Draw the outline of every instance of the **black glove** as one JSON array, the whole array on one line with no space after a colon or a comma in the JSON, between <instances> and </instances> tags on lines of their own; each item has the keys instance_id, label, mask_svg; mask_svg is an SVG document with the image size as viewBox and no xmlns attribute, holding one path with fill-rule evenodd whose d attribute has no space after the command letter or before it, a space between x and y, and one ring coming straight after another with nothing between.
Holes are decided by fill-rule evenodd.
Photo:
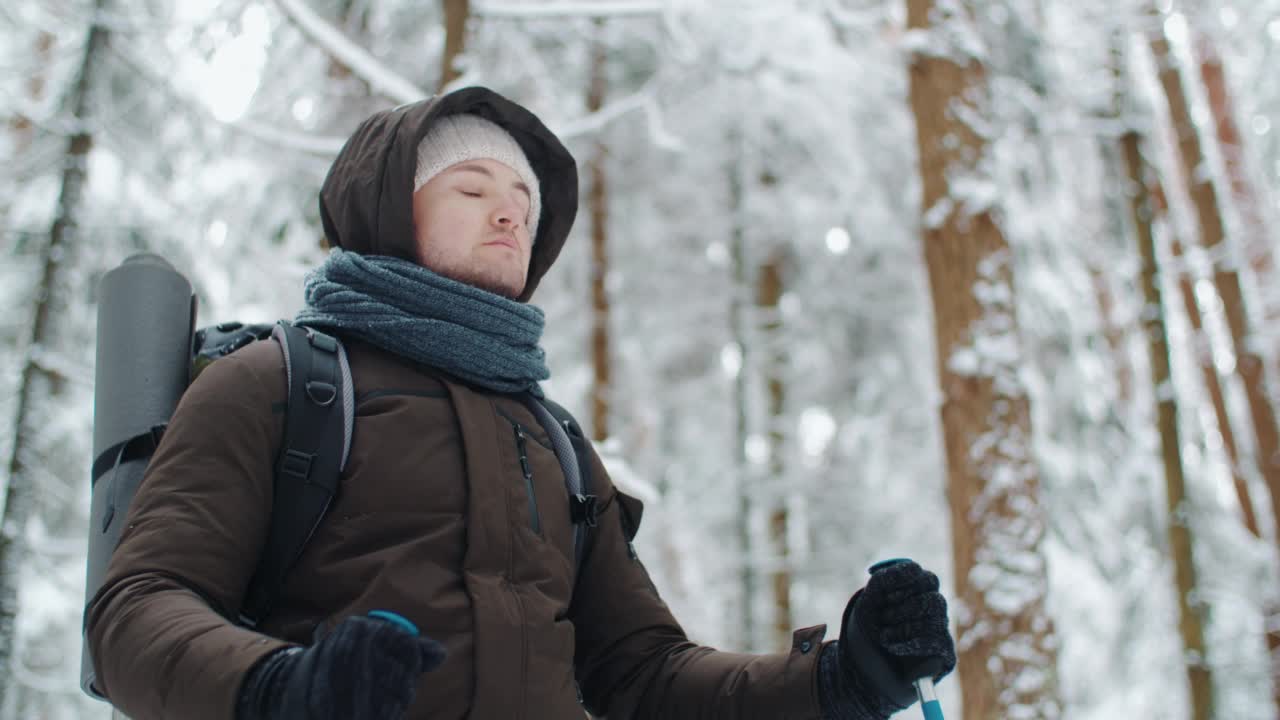
<instances>
[{"instance_id":1,"label":"black glove","mask_svg":"<svg viewBox=\"0 0 1280 720\"><path fill-rule=\"evenodd\" d=\"M441 644L429 638L417 635L394 623L382 619L354 616L345 619L320 641L307 648L289 648L270 654L253 666L246 676L239 693L236 720L390 720L402 718L412 702L418 680L423 673L434 669L443 662L447 651Z\"/></svg>"},{"instance_id":2,"label":"black glove","mask_svg":"<svg viewBox=\"0 0 1280 720\"><path fill-rule=\"evenodd\" d=\"M835 720L882 720L912 704L916 698L913 681L928 676L938 680L953 670L956 662L954 644L948 629L946 601L939 592L938 577L911 561L896 561L875 566L867 586L854 595L845 610L839 643L826 648L821 659L820 692L825 714Z\"/></svg>"}]
</instances>

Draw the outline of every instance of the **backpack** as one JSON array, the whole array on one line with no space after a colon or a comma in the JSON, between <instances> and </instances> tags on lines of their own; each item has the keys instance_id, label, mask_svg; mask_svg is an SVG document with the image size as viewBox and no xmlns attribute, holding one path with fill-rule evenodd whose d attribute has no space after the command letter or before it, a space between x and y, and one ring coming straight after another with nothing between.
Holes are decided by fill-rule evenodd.
<instances>
[{"instance_id":1,"label":"backpack","mask_svg":"<svg viewBox=\"0 0 1280 720\"><path fill-rule=\"evenodd\" d=\"M100 589L110 557L120 538L124 517L150 458L158 446L181 391L209 364L253 342L268 340L278 343L285 362L288 387L284 432L275 463L273 505L267 540L236 620L251 629L269 614L288 573L323 518L335 495L350 449L354 423L353 385L345 349L336 337L284 321L273 324L224 323L192 332L196 301L186 280L158 255L131 256L102 279L99 307L99 341L95 393L94 460L91 473L91 514L85 608ZM551 438L565 478L574 530L574 573L580 567L588 529L596 527L596 497L591 494L589 444L571 414L555 402L526 395L524 400ZM187 321L179 339L186 342L180 374L170 367L154 374L168 379L155 382L137 381L139 356L145 359L149 332L177 332L182 316ZM109 445L110 427L99 433L99 425L120 425L125 415L131 420L150 417L146 429ZM111 376L119 376L124 365L141 396L157 395L160 400L126 401ZM94 687L92 663L86 643L82 652L81 687L90 696L103 699ZM176 364L180 345L167 341L160 366ZM113 405L135 405L112 415Z\"/></svg>"}]
</instances>

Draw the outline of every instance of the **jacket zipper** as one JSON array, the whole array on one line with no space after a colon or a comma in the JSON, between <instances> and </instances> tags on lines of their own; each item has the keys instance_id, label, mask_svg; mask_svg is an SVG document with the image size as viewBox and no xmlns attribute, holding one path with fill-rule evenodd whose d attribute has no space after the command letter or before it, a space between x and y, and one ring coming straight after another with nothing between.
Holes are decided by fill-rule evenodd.
<instances>
[{"instance_id":1,"label":"jacket zipper","mask_svg":"<svg viewBox=\"0 0 1280 720\"><path fill-rule=\"evenodd\" d=\"M522 720L525 716L525 707L527 703L528 662L529 664L528 631L526 621L526 608L514 581L513 555L509 551L506 586L515 604L519 620L520 644L520 668L518 714L515 720ZM513 423L520 463L528 496L528 505L531 525L534 532L540 534L540 519L538 514L532 479L532 474L527 455L526 437L522 427L517 423Z\"/></svg>"},{"instance_id":2,"label":"jacket zipper","mask_svg":"<svg viewBox=\"0 0 1280 720\"><path fill-rule=\"evenodd\" d=\"M527 454L526 436L521 426L515 423L514 429L521 468L526 488L528 500L528 507L531 527L534 533L541 535L540 521L534 489L533 478Z\"/></svg>"}]
</instances>

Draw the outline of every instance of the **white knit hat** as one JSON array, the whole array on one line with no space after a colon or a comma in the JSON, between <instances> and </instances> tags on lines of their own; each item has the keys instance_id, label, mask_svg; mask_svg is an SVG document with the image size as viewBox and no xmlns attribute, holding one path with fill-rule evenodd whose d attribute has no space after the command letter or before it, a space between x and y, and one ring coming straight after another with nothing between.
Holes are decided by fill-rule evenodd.
<instances>
[{"instance_id":1,"label":"white knit hat","mask_svg":"<svg viewBox=\"0 0 1280 720\"><path fill-rule=\"evenodd\" d=\"M531 240L536 238L541 206L538 179L521 147L511 135L495 123L475 115L457 114L438 119L419 144L414 186L415 193L437 174L460 162L479 159L491 159L502 163L513 169L530 191L530 208L527 223Z\"/></svg>"}]
</instances>

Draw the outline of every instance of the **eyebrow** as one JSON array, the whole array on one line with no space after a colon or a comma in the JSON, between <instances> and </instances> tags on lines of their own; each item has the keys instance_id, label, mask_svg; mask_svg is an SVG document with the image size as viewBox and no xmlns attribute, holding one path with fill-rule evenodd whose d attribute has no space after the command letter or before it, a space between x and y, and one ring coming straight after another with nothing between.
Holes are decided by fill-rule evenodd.
<instances>
[{"instance_id":1,"label":"eyebrow","mask_svg":"<svg viewBox=\"0 0 1280 720\"><path fill-rule=\"evenodd\" d=\"M448 172L463 172L461 171L475 172L486 176L496 181L495 175L486 167L482 165L471 163L464 163L451 168ZM517 181L512 185L517 189L523 191L531 199L531 192L527 185L521 181Z\"/></svg>"}]
</instances>

